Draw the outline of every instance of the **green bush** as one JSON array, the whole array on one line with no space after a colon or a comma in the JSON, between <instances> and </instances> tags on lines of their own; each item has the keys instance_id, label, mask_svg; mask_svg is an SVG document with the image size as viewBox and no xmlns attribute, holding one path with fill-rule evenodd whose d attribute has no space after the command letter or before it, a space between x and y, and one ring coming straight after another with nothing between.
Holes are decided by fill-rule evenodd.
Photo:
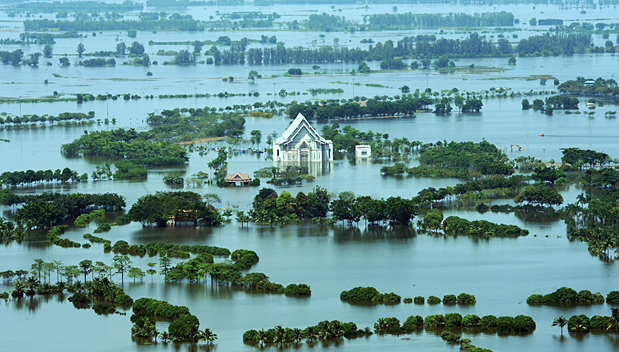
<instances>
[{"instance_id":1,"label":"green bush","mask_svg":"<svg viewBox=\"0 0 619 352\"><path fill-rule=\"evenodd\" d=\"M111 230L111 225L107 223L103 223L101 224L92 232L97 233L106 232Z\"/></svg>"},{"instance_id":2,"label":"green bush","mask_svg":"<svg viewBox=\"0 0 619 352\"><path fill-rule=\"evenodd\" d=\"M607 331L609 326L612 326L613 322L612 324L611 318L607 316L603 316L595 315L590 318L590 329L592 330L603 331Z\"/></svg>"},{"instance_id":3,"label":"green bush","mask_svg":"<svg viewBox=\"0 0 619 352\"><path fill-rule=\"evenodd\" d=\"M413 303L413 299L409 297L403 299L403 303L408 304Z\"/></svg>"},{"instance_id":4,"label":"green bush","mask_svg":"<svg viewBox=\"0 0 619 352\"><path fill-rule=\"evenodd\" d=\"M78 292L68 298L68 301L72 302L75 306L75 304L84 305L90 304L92 301L86 294Z\"/></svg>"},{"instance_id":5,"label":"green bush","mask_svg":"<svg viewBox=\"0 0 619 352\"><path fill-rule=\"evenodd\" d=\"M462 316L458 313L449 313L444 315L447 321L446 326L447 327L458 327L462 326L462 320L463 320Z\"/></svg>"},{"instance_id":6,"label":"green bush","mask_svg":"<svg viewBox=\"0 0 619 352\"><path fill-rule=\"evenodd\" d=\"M311 290L309 286L305 284L289 284L285 289L284 291L285 295L290 296L310 296L311 294Z\"/></svg>"},{"instance_id":7,"label":"green bush","mask_svg":"<svg viewBox=\"0 0 619 352\"><path fill-rule=\"evenodd\" d=\"M514 316L513 323L513 331L516 333L528 334L533 332L536 328L535 321L529 316L522 315Z\"/></svg>"},{"instance_id":8,"label":"green bush","mask_svg":"<svg viewBox=\"0 0 619 352\"><path fill-rule=\"evenodd\" d=\"M446 318L441 314L438 314L434 315L430 315L425 317L424 322L424 328L428 330L437 330L442 328L446 326L447 322Z\"/></svg>"},{"instance_id":9,"label":"green bush","mask_svg":"<svg viewBox=\"0 0 619 352\"><path fill-rule=\"evenodd\" d=\"M428 297L427 303L430 304L439 304L441 303L441 299L435 296L432 295Z\"/></svg>"},{"instance_id":10,"label":"green bush","mask_svg":"<svg viewBox=\"0 0 619 352\"><path fill-rule=\"evenodd\" d=\"M422 317L418 315L414 316L412 315L407 318L407 319L403 325L402 323L402 329L405 331L413 331L422 329L424 325L424 321Z\"/></svg>"},{"instance_id":11,"label":"green bush","mask_svg":"<svg viewBox=\"0 0 619 352\"><path fill-rule=\"evenodd\" d=\"M444 305L454 305L457 303L457 299L455 295L449 294L448 295L444 295L443 302Z\"/></svg>"},{"instance_id":12,"label":"green bush","mask_svg":"<svg viewBox=\"0 0 619 352\"><path fill-rule=\"evenodd\" d=\"M487 316L482 317L480 323L480 327L483 331L487 331L495 329L497 326L497 319L495 316L491 315L487 315Z\"/></svg>"},{"instance_id":13,"label":"green bush","mask_svg":"<svg viewBox=\"0 0 619 352\"><path fill-rule=\"evenodd\" d=\"M474 295L467 294L465 293L460 293L457 298L457 304L460 305L471 305L476 303L476 299Z\"/></svg>"},{"instance_id":14,"label":"green bush","mask_svg":"<svg viewBox=\"0 0 619 352\"><path fill-rule=\"evenodd\" d=\"M424 304L425 298L422 296L416 296L414 299L414 304Z\"/></svg>"},{"instance_id":15,"label":"green bush","mask_svg":"<svg viewBox=\"0 0 619 352\"><path fill-rule=\"evenodd\" d=\"M578 294L578 303L581 304L600 304L604 303L604 297L599 292L594 294L591 291L587 290L581 290Z\"/></svg>"},{"instance_id":16,"label":"green bush","mask_svg":"<svg viewBox=\"0 0 619 352\"><path fill-rule=\"evenodd\" d=\"M608 293L606 299L606 303L611 304L619 304L619 291L612 291Z\"/></svg>"},{"instance_id":17,"label":"green bush","mask_svg":"<svg viewBox=\"0 0 619 352\"><path fill-rule=\"evenodd\" d=\"M496 319L496 329L499 334L510 334L514 332L514 318L509 316L502 316Z\"/></svg>"},{"instance_id":18,"label":"green bush","mask_svg":"<svg viewBox=\"0 0 619 352\"><path fill-rule=\"evenodd\" d=\"M113 314L116 310L114 306L115 305L104 303L98 303L93 305L92 309L94 310L96 314Z\"/></svg>"},{"instance_id":19,"label":"green bush","mask_svg":"<svg viewBox=\"0 0 619 352\"><path fill-rule=\"evenodd\" d=\"M464 316L462 319L462 326L464 327L475 328L480 327L481 323L481 320L479 316L475 315L469 315L471 314Z\"/></svg>"},{"instance_id":20,"label":"green bush","mask_svg":"<svg viewBox=\"0 0 619 352\"><path fill-rule=\"evenodd\" d=\"M457 334L455 334L449 331L444 331L442 332L441 332L440 336L443 340L452 343L456 343L460 341L461 336Z\"/></svg>"},{"instance_id":21,"label":"green bush","mask_svg":"<svg viewBox=\"0 0 619 352\"><path fill-rule=\"evenodd\" d=\"M527 304L536 305L545 303L544 302L543 295L539 294L533 294L527 298Z\"/></svg>"},{"instance_id":22,"label":"green bush","mask_svg":"<svg viewBox=\"0 0 619 352\"><path fill-rule=\"evenodd\" d=\"M568 331L573 332L588 332L590 329L590 320L586 315L582 314L583 315L573 315L568 321Z\"/></svg>"},{"instance_id":23,"label":"green bush","mask_svg":"<svg viewBox=\"0 0 619 352\"><path fill-rule=\"evenodd\" d=\"M190 314L186 314L181 316L172 322L169 326L168 330L170 338L174 341L193 341L199 328L199 321L197 317Z\"/></svg>"}]
</instances>

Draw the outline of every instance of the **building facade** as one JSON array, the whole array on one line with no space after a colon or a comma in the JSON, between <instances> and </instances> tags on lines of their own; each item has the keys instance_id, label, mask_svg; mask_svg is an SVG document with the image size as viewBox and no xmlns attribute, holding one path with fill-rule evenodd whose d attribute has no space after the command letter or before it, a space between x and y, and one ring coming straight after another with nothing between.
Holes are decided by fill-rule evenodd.
<instances>
[{"instance_id":1,"label":"building facade","mask_svg":"<svg viewBox=\"0 0 619 352\"><path fill-rule=\"evenodd\" d=\"M327 140L320 136L302 114L298 115L288 128L284 132L281 137L277 138L273 143L273 160L276 162L320 162L333 160L333 141Z\"/></svg>"}]
</instances>

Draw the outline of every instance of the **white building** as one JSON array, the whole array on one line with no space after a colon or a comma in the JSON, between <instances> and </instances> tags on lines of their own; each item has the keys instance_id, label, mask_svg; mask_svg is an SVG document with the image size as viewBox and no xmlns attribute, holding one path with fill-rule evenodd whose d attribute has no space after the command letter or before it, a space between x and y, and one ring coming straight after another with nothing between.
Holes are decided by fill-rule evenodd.
<instances>
[{"instance_id":1,"label":"white building","mask_svg":"<svg viewBox=\"0 0 619 352\"><path fill-rule=\"evenodd\" d=\"M369 145L356 145L355 148L355 157L358 159L366 158L370 158L371 156L371 146Z\"/></svg>"},{"instance_id":2,"label":"white building","mask_svg":"<svg viewBox=\"0 0 619 352\"><path fill-rule=\"evenodd\" d=\"M312 162L333 161L333 145L332 141L322 138L305 118L303 115L299 114L288 128L284 132L281 137L277 138L273 143L273 160L276 162L280 161L287 162Z\"/></svg>"}]
</instances>

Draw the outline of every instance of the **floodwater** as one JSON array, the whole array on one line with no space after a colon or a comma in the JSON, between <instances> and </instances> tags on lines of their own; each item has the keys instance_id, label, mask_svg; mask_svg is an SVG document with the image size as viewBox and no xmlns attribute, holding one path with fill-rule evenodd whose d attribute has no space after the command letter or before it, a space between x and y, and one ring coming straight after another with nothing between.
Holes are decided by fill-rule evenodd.
<instances>
[{"instance_id":1,"label":"floodwater","mask_svg":"<svg viewBox=\"0 0 619 352\"><path fill-rule=\"evenodd\" d=\"M564 223L556 219L450 210L444 214L518 225L532 232L525 238L480 240L436 237L403 229L337 226L333 228L304 223L282 227L241 226L233 221L219 228L143 228L137 223L114 228L100 237L140 244L156 241L250 249L257 252L261 261L250 270L265 273L277 284L306 283L312 287L312 298L299 299L276 295L252 294L222 285L165 283L160 276L122 285L132 298L151 297L186 306L200 319L202 328L209 327L218 335L215 348L220 351L250 351L255 348L242 344L242 333L249 329L267 329L276 325L301 328L326 320L354 321L359 327L371 326L380 317L395 316L403 322L408 316L458 312L462 314L531 315L538 325L532 335L501 337L490 334L462 334L478 346L498 351L613 351L619 347L618 337L613 334L591 334L580 336L560 335L558 327L550 327L557 315L610 315L609 304L581 307L534 307L526 305L526 298L533 293L547 293L563 286L603 293L619 289L617 264L606 264L589 255L585 244L567 241ZM343 88L345 93L275 97L283 102L398 94L404 84L416 89L483 91L502 86L517 92L553 90L552 79L544 86L530 75L552 75L562 82L579 76L612 78L617 68L617 55L607 54L538 58L520 58L514 67L507 66L507 59L460 59L455 65L498 68L502 70L464 70L450 75L424 70L348 75L357 64L320 64L327 74L298 77L282 77L291 66L153 66L146 68L120 65L112 68L57 67L57 58L64 53L74 54L79 39L64 39L54 46L53 66L27 67L1 66L0 96L34 98L50 95L55 90L61 94L84 93L181 94L230 92L235 93L261 92L259 97L164 99L74 103L0 104L0 110L13 115L95 111L97 118L117 118L117 125L102 125L0 130L0 153L0 172L30 169L67 168L91 174L97 162L80 158L63 158L59 147L88 131L118 127L146 129L146 115L156 110L200 106L221 107L273 100L272 91L305 92L310 88ZM337 121L364 131L373 131L424 142L486 140L504 150L511 159L522 155L560 161L561 148L575 147L599 150L619 158L617 119L605 118L604 112L618 109L611 99L596 109L593 116L556 112L551 116L520 110L521 98L486 98L481 114L419 114L410 118ZM91 310L76 310L64 294L20 299L0 303L0 314L6 322L0 334L3 349L14 351L49 350L197 350L195 344L143 346L131 341L129 316L98 316ZM317 184L332 192L351 191L360 195L413 197L422 188L450 186L460 181L454 179L392 178L380 176L380 163L354 162L343 156L319 173L314 183L275 189L307 192ZM174 189L162 183L163 176L173 173L186 176L208 170L207 163L216 155L212 151L202 157L193 152L188 166L150 170L147 181L90 181L86 183L16 188L16 193L61 192L115 192L126 196L128 207L145 194ZM114 254L103 254L102 245L95 244L89 249L66 249L50 245L41 234L31 234L23 243L0 245L0 270L28 269L35 258L71 265L85 259L110 263ZM376 287L381 292L394 292L406 297L468 293L476 295L478 304L468 307L435 305L355 306L339 301L340 292L360 285ZM304 343L294 348L305 351L319 349L346 351L459 350L430 332L398 336L376 336L311 347ZM559 10L554 6L528 6L498 8L515 13L521 21L519 38L529 35L527 18L566 18L592 21L603 16L610 23L608 9L589 9L581 16L578 9ZM139 42L214 39L220 36L257 38L264 32L138 33ZM224 202L246 209L259 189L185 186L184 190L219 194ZM228 160L229 172L249 173L273 163L262 154L236 153ZM365 33L327 33L326 44L336 36L346 45L357 46L360 39L372 36L380 41L435 31ZM264 149L267 134L284 131L289 120L277 115L271 119L247 118L246 131L261 129ZM104 33L83 40L88 50L114 50L116 36L130 44L125 33ZM319 32L297 33L278 31L263 33L296 45L312 45ZM288 19L303 15L303 6L256 8L265 13L276 11ZM93 233L96 223L87 228L71 230L62 236L81 243L83 233ZM344 5L340 14L358 20L368 10ZM152 55L160 49L180 50L183 46L146 46L152 60L169 60ZM488 12L498 10L488 6L460 6L458 12ZM436 12L439 6L413 7L398 5L399 11ZM562 192L566 202L573 202L581 190L574 186ZM144 269L157 258L132 258L133 264ZM5 35L18 38L18 22L0 22L12 31ZM246 77L255 68L265 77L251 85ZM206 8L205 13L238 11L242 8ZM391 12L391 6L370 6L374 13ZM1 206L2 216L11 218L14 208ZM318 5L318 12L333 13L329 6ZM511 143L525 146L525 151L510 150ZM235 76L235 83L221 82L227 76ZM311 73L311 65L293 65ZM158 322L159 331L167 329L167 322ZM196 11L195 18L206 18L204 12ZM41 51L35 44L24 50ZM370 67L377 70L379 62L369 62ZM370 87L365 84L383 84L384 88ZM0 293L12 287L0 284ZM7 46L1 50L15 50L18 46ZM587 99L581 98L582 111ZM456 37L469 34L450 33Z\"/></svg>"}]
</instances>

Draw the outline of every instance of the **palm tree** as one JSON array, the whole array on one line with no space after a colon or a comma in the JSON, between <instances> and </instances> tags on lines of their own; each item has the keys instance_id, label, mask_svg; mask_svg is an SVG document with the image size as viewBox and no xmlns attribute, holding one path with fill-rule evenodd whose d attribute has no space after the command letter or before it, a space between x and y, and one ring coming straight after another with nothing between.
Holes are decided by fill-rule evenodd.
<instances>
[{"instance_id":1,"label":"palm tree","mask_svg":"<svg viewBox=\"0 0 619 352\"><path fill-rule=\"evenodd\" d=\"M212 344L214 340L218 339L217 338L217 335L212 332L209 328L205 328L203 331L199 331L198 334L198 339L201 341L205 341L210 344Z\"/></svg>"},{"instance_id":2,"label":"palm tree","mask_svg":"<svg viewBox=\"0 0 619 352\"><path fill-rule=\"evenodd\" d=\"M563 327L567 324L567 319L563 316L561 315L553 320L552 326L560 326L561 330L561 336L563 335L562 331Z\"/></svg>"},{"instance_id":3,"label":"palm tree","mask_svg":"<svg viewBox=\"0 0 619 352\"><path fill-rule=\"evenodd\" d=\"M286 337L284 328L280 325L279 325L275 327L275 335L274 342L276 342L281 346L285 340Z\"/></svg>"},{"instance_id":4,"label":"palm tree","mask_svg":"<svg viewBox=\"0 0 619 352\"><path fill-rule=\"evenodd\" d=\"M24 281L22 280L16 280L12 282L12 285L14 289L10 292L13 297L21 297L25 294L26 286Z\"/></svg>"},{"instance_id":5,"label":"palm tree","mask_svg":"<svg viewBox=\"0 0 619 352\"><path fill-rule=\"evenodd\" d=\"M258 331L258 339L262 347L264 344L267 338L267 334L264 329L262 329Z\"/></svg>"},{"instance_id":6,"label":"palm tree","mask_svg":"<svg viewBox=\"0 0 619 352\"><path fill-rule=\"evenodd\" d=\"M159 334L163 342L167 342L169 339L169 335L167 331L164 331Z\"/></svg>"}]
</instances>

